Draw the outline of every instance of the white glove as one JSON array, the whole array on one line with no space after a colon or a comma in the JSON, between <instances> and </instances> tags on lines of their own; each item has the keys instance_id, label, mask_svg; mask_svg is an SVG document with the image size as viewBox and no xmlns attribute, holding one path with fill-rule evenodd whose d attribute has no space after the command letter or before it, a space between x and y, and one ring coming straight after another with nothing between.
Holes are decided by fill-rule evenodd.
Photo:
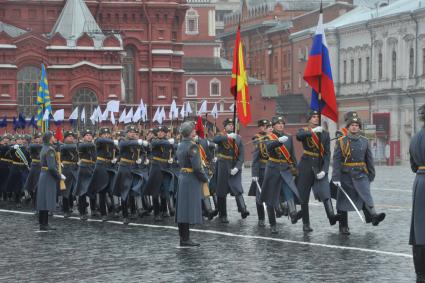
<instances>
[{"instance_id":1,"label":"white glove","mask_svg":"<svg viewBox=\"0 0 425 283\"><path fill-rule=\"evenodd\" d=\"M236 139L237 135L236 133L230 133L226 135L228 136L227 137L231 139Z\"/></svg>"},{"instance_id":2,"label":"white glove","mask_svg":"<svg viewBox=\"0 0 425 283\"><path fill-rule=\"evenodd\" d=\"M252 181L254 182L258 182L258 177L252 177Z\"/></svg>"},{"instance_id":3,"label":"white glove","mask_svg":"<svg viewBox=\"0 0 425 283\"><path fill-rule=\"evenodd\" d=\"M117 158L115 158L111 160L112 165L113 164L116 164L117 160Z\"/></svg>"},{"instance_id":4,"label":"white glove","mask_svg":"<svg viewBox=\"0 0 425 283\"><path fill-rule=\"evenodd\" d=\"M278 141L281 143L285 143L288 139L288 137L286 136L282 136L278 138Z\"/></svg>"},{"instance_id":5,"label":"white glove","mask_svg":"<svg viewBox=\"0 0 425 283\"><path fill-rule=\"evenodd\" d=\"M148 141L145 140L144 139L142 144L144 147L148 147L149 144Z\"/></svg>"},{"instance_id":6,"label":"white glove","mask_svg":"<svg viewBox=\"0 0 425 283\"><path fill-rule=\"evenodd\" d=\"M168 139L168 142L172 145L174 145L175 140L173 138L169 138L171 139Z\"/></svg>"},{"instance_id":7,"label":"white glove","mask_svg":"<svg viewBox=\"0 0 425 283\"><path fill-rule=\"evenodd\" d=\"M136 160L137 165L138 164L141 164L142 162L142 160L140 158Z\"/></svg>"},{"instance_id":8,"label":"white glove","mask_svg":"<svg viewBox=\"0 0 425 283\"><path fill-rule=\"evenodd\" d=\"M16 143L14 146L13 144L13 149L17 150L19 147L18 143L17 145Z\"/></svg>"},{"instance_id":9,"label":"white glove","mask_svg":"<svg viewBox=\"0 0 425 283\"><path fill-rule=\"evenodd\" d=\"M333 184L337 186L337 187L341 187L341 182L339 181L333 181Z\"/></svg>"},{"instance_id":10,"label":"white glove","mask_svg":"<svg viewBox=\"0 0 425 283\"><path fill-rule=\"evenodd\" d=\"M174 161L173 158L169 158L168 161L169 164L173 164Z\"/></svg>"},{"instance_id":11,"label":"white glove","mask_svg":"<svg viewBox=\"0 0 425 283\"><path fill-rule=\"evenodd\" d=\"M148 165L149 163L149 159L145 159L144 161L144 165Z\"/></svg>"},{"instance_id":12,"label":"white glove","mask_svg":"<svg viewBox=\"0 0 425 283\"><path fill-rule=\"evenodd\" d=\"M199 142L199 137L197 134L193 139L194 142Z\"/></svg>"},{"instance_id":13,"label":"white glove","mask_svg":"<svg viewBox=\"0 0 425 283\"><path fill-rule=\"evenodd\" d=\"M318 126L312 129L312 131L316 133L322 133L323 129L321 126Z\"/></svg>"},{"instance_id":14,"label":"white glove","mask_svg":"<svg viewBox=\"0 0 425 283\"><path fill-rule=\"evenodd\" d=\"M217 157L214 157L212 161L214 162L212 163L216 163L217 161Z\"/></svg>"},{"instance_id":15,"label":"white glove","mask_svg":"<svg viewBox=\"0 0 425 283\"><path fill-rule=\"evenodd\" d=\"M66 180L66 176L62 174L61 175L61 180Z\"/></svg>"},{"instance_id":16,"label":"white glove","mask_svg":"<svg viewBox=\"0 0 425 283\"><path fill-rule=\"evenodd\" d=\"M323 179L325 177L326 173L323 171L319 172L317 175L316 173L316 178L319 180Z\"/></svg>"},{"instance_id":17,"label":"white glove","mask_svg":"<svg viewBox=\"0 0 425 283\"><path fill-rule=\"evenodd\" d=\"M239 170L239 169L235 167L236 168L231 169L230 174L233 176L237 174Z\"/></svg>"},{"instance_id":18,"label":"white glove","mask_svg":"<svg viewBox=\"0 0 425 283\"><path fill-rule=\"evenodd\" d=\"M138 143L139 145L143 145L143 140L142 139L138 139Z\"/></svg>"},{"instance_id":19,"label":"white glove","mask_svg":"<svg viewBox=\"0 0 425 283\"><path fill-rule=\"evenodd\" d=\"M113 141L115 146L118 146L119 145L119 141L117 140L115 140Z\"/></svg>"}]
</instances>

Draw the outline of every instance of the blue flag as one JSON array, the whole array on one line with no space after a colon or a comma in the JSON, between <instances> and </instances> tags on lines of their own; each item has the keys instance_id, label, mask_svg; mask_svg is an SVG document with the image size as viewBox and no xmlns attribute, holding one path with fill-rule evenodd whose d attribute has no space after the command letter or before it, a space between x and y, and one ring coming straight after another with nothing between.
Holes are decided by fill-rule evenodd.
<instances>
[{"instance_id":1,"label":"blue flag","mask_svg":"<svg viewBox=\"0 0 425 283\"><path fill-rule=\"evenodd\" d=\"M25 129L26 125L26 121L25 117L23 113L20 113L18 118L18 122L19 128L24 129Z\"/></svg>"},{"instance_id":2,"label":"blue flag","mask_svg":"<svg viewBox=\"0 0 425 283\"><path fill-rule=\"evenodd\" d=\"M19 123L19 121L17 121L16 117L13 117L13 128L15 132L20 126Z\"/></svg>"},{"instance_id":3,"label":"blue flag","mask_svg":"<svg viewBox=\"0 0 425 283\"><path fill-rule=\"evenodd\" d=\"M37 122L34 116L33 115L30 121L29 120L28 126L32 126L34 129L38 129Z\"/></svg>"},{"instance_id":4,"label":"blue flag","mask_svg":"<svg viewBox=\"0 0 425 283\"><path fill-rule=\"evenodd\" d=\"M37 103L38 107L37 114L37 125L41 127L43 123L42 119L45 111L49 109L49 113L52 113L52 110L50 96L48 87L48 83L46 70L44 64L42 64L41 77L39 84L39 87L37 95ZM48 121L45 121L45 128L43 132L48 130Z\"/></svg>"},{"instance_id":5,"label":"blue flag","mask_svg":"<svg viewBox=\"0 0 425 283\"><path fill-rule=\"evenodd\" d=\"M4 116L2 121L0 123L0 128L6 128L7 126L7 118L8 117Z\"/></svg>"}]
</instances>

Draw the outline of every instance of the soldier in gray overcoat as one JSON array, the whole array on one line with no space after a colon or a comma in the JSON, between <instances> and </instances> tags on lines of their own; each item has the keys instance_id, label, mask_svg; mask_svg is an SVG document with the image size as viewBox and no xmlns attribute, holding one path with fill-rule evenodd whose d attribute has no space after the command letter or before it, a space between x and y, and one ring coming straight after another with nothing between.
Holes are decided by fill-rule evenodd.
<instances>
[{"instance_id":1,"label":"soldier in gray overcoat","mask_svg":"<svg viewBox=\"0 0 425 283\"><path fill-rule=\"evenodd\" d=\"M78 197L78 207L80 215L81 220L87 220L87 208L88 204L86 199L88 196L89 188L94 169L96 157L96 150L95 146L93 142L93 131L87 129L82 132L83 142L79 143L77 147L79 159L78 166L78 170L76 184L73 194ZM96 199L92 197L90 199L90 207L92 212L92 216L95 216Z\"/></svg>"},{"instance_id":2,"label":"soldier in gray overcoat","mask_svg":"<svg viewBox=\"0 0 425 283\"><path fill-rule=\"evenodd\" d=\"M208 182L208 178L203 168L202 169L201 159L198 146L192 140L196 134L195 127L193 122L186 122L181 125L181 134L183 138L178 147L177 156L181 170L179 177L179 182L177 196L177 200L176 221L178 224L180 239L180 246L200 246L189 239L189 225L194 224L202 224L203 219L202 216L202 184Z\"/></svg>"},{"instance_id":3,"label":"soldier in gray overcoat","mask_svg":"<svg viewBox=\"0 0 425 283\"><path fill-rule=\"evenodd\" d=\"M55 154L55 150L53 146L56 142L56 140L52 132L46 132L43 136L43 147L40 154L41 167L41 171L37 186L36 208L39 212L40 231L55 230L48 225L48 213L56 208L57 189L58 183L61 179L65 180L65 176L59 174L58 169L58 165Z\"/></svg>"},{"instance_id":4,"label":"soldier in gray overcoat","mask_svg":"<svg viewBox=\"0 0 425 283\"><path fill-rule=\"evenodd\" d=\"M216 172L217 176L216 191L218 202L219 218L222 223L228 223L227 215L226 200L227 194L230 193L235 196L238 210L241 214L242 219L246 218L249 214L249 211L247 210L243 196L242 178L242 168L244 160L244 148L241 137L234 132L233 119L227 118L223 123L224 131L214 137L213 142L218 145L217 152L217 165Z\"/></svg>"},{"instance_id":5,"label":"soldier in gray overcoat","mask_svg":"<svg viewBox=\"0 0 425 283\"><path fill-rule=\"evenodd\" d=\"M374 162L367 138L359 134L361 122L360 117L354 116L347 120L348 135L338 138L335 148L333 159L333 171L332 180L335 185L343 188L359 210L363 209L367 223L371 222L375 226L385 219L385 213L377 213L375 209L370 187L370 183L375 179L375 173ZM355 209L340 189L338 190L337 197L337 210L341 217L339 222L340 234L349 235L348 220L347 212L356 210Z\"/></svg>"},{"instance_id":6,"label":"soldier in gray overcoat","mask_svg":"<svg viewBox=\"0 0 425 283\"><path fill-rule=\"evenodd\" d=\"M12 138L10 134L4 134L0 139L0 180L7 180L7 179L9 173L9 169L11 161L10 159L7 159L6 154L9 150L11 141ZM6 184L7 183L3 181L0 185L0 200L6 201L7 199Z\"/></svg>"},{"instance_id":7,"label":"soldier in gray overcoat","mask_svg":"<svg viewBox=\"0 0 425 283\"><path fill-rule=\"evenodd\" d=\"M269 136L270 139L266 141L266 144L269 157L266 166L264 180L262 184L262 191L260 197L260 201L266 203L268 216L272 234L278 233L276 226L276 210L281 210L280 202L281 194L287 203L292 224L295 224L302 216L301 211L297 213L295 201L300 197L294 181L294 177L297 173L296 164L296 160L292 138L284 132L285 121L283 116L276 116L272 118L273 131Z\"/></svg>"},{"instance_id":8,"label":"soldier in gray overcoat","mask_svg":"<svg viewBox=\"0 0 425 283\"><path fill-rule=\"evenodd\" d=\"M62 208L64 213L64 217L67 218L71 216L71 212L73 205L74 198L73 196L73 192L75 188L77 176L78 168L77 161L78 163L78 156L77 145L75 141L76 135L73 131L64 131L64 144L60 145L61 161L63 167L62 174L66 177L65 184L65 190L61 191L62 197Z\"/></svg>"},{"instance_id":9,"label":"soldier in gray overcoat","mask_svg":"<svg viewBox=\"0 0 425 283\"><path fill-rule=\"evenodd\" d=\"M425 150L425 127L412 138L410 145L410 160L412 171L416 173L416 175L413 186L413 202L410 235L409 244L413 246L413 257L415 269L417 276L417 282L425 282ZM419 116L422 121L425 122L425 104L419 108Z\"/></svg>"},{"instance_id":10,"label":"soldier in gray overcoat","mask_svg":"<svg viewBox=\"0 0 425 283\"><path fill-rule=\"evenodd\" d=\"M42 147L42 133L34 133L33 141L28 147L31 163L29 173L23 188L24 193L26 198L30 196L34 201L39 177L41 168L40 159L40 154Z\"/></svg>"},{"instance_id":11,"label":"soldier in gray overcoat","mask_svg":"<svg viewBox=\"0 0 425 283\"><path fill-rule=\"evenodd\" d=\"M335 225L340 216L335 214L331 200L331 196L328 175L330 159L330 138L329 133L320 126L320 112L312 110L308 115L308 127L299 129L296 136L297 140L301 142L303 147L303 154L298 165L297 187L300 194L301 208L303 215L303 232L310 232L314 230L310 227L309 212L309 205L310 193L312 189L316 200L323 202L327 216L331 225Z\"/></svg>"},{"instance_id":12,"label":"soldier in gray overcoat","mask_svg":"<svg viewBox=\"0 0 425 283\"><path fill-rule=\"evenodd\" d=\"M248 196L256 196L256 204L258 219L258 224L261 228L265 226L265 216L264 205L260 201L260 189L257 187L261 186L264 180L264 176L267 162L269 157L266 145L266 141L270 138L268 136L272 131L271 121L267 119L260 119L258 123L259 132L252 138L254 146L254 149L252 157L252 164L251 169L252 181L249 192L248 191Z\"/></svg>"}]
</instances>

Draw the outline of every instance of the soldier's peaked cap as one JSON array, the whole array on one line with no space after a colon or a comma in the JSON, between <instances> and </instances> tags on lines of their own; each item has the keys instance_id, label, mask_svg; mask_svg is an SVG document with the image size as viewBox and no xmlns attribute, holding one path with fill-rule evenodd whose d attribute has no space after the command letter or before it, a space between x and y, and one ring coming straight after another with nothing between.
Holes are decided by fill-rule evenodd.
<instances>
[{"instance_id":1,"label":"soldier's peaked cap","mask_svg":"<svg viewBox=\"0 0 425 283\"><path fill-rule=\"evenodd\" d=\"M127 133L132 132L138 133L138 130L136 126L134 125L130 125L126 127L126 131Z\"/></svg>"},{"instance_id":2,"label":"soldier's peaked cap","mask_svg":"<svg viewBox=\"0 0 425 283\"><path fill-rule=\"evenodd\" d=\"M111 134L111 130L110 129L106 127L102 127L101 129L100 127L99 134L99 135L104 134Z\"/></svg>"},{"instance_id":3,"label":"soldier's peaked cap","mask_svg":"<svg viewBox=\"0 0 425 283\"><path fill-rule=\"evenodd\" d=\"M271 124L270 120L266 119L260 119L262 120L258 120L257 125L258 123L258 127L266 126L271 125Z\"/></svg>"},{"instance_id":4,"label":"soldier's peaked cap","mask_svg":"<svg viewBox=\"0 0 425 283\"><path fill-rule=\"evenodd\" d=\"M229 124L233 124L234 120L232 118L228 118L223 121L223 125L224 127L228 125Z\"/></svg>"},{"instance_id":5,"label":"soldier's peaked cap","mask_svg":"<svg viewBox=\"0 0 425 283\"><path fill-rule=\"evenodd\" d=\"M89 129L86 129L81 132L81 136L84 137L84 136L89 134L93 136L93 131Z\"/></svg>"},{"instance_id":6,"label":"soldier's peaked cap","mask_svg":"<svg viewBox=\"0 0 425 283\"><path fill-rule=\"evenodd\" d=\"M286 123L285 118L281 115L277 116L274 116L272 119L272 125L274 125L280 122L283 122L284 124Z\"/></svg>"}]
</instances>

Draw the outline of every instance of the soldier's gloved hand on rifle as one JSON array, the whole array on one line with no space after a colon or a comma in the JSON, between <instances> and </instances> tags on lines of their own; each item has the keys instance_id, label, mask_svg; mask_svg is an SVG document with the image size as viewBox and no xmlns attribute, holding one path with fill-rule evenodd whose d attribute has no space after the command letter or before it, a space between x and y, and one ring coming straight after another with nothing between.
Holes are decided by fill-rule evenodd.
<instances>
[{"instance_id":1,"label":"soldier's gloved hand on rifle","mask_svg":"<svg viewBox=\"0 0 425 283\"><path fill-rule=\"evenodd\" d=\"M288 139L288 137L286 136L282 136L278 138L278 141L281 143L285 143Z\"/></svg>"},{"instance_id":2,"label":"soldier's gloved hand on rifle","mask_svg":"<svg viewBox=\"0 0 425 283\"><path fill-rule=\"evenodd\" d=\"M112 165L113 164L116 164L117 160L117 158L115 158L111 160Z\"/></svg>"},{"instance_id":3,"label":"soldier's gloved hand on rifle","mask_svg":"<svg viewBox=\"0 0 425 283\"><path fill-rule=\"evenodd\" d=\"M236 168L231 169L230 174L233 176L237 174L239 170L239 169L235 167Z\"/></svg>"},{"instance_id":4,"label":"soldier's gloved hand on rifle","mask_svg":"<svg viewBox=\"0 0 425 283\"><path fill-rule=\"evenodd\" d=\"M169 164L173 164L173 160L174 162L173 158L169 158L168 161Z\"/></svg>"},{"instance_id":5,"label":"soldier's gloved hand on rifle","mask_svg":"<svg viewBox=\"0 0 425 283\"><path fill-rule=\"evenodd\" d=\"M149 143L147 142L149 141L143 140L142 144L144 147L148 147Z\"/></svg>"},{"instance_id":6,"label":"soldier's gloved hand on rifle","mask_svg":"<svg viewBox=\"0 0 425 283\"><path fill-rule=\"evenodd\" d=\"M142 160L140 158L136 160L136 164L141 164L142 162Z\"/></svg>"},{"instance_id":7,"label":"soldier's gloved hand on rifle","mask_svg":"<svg viewBox=\"0 0 425 283\"><path fill-rule=\"evenodd\" d=\"M149 159L146 158L144 161L144 165L148 165L149 163Z\"/></svg>"},{"instance_id":8,"label":"soldier's gloved hand on rifle","mask_svg":"<svg viewBox=\"0 0 425 283\"><path fill-rule=\"evenodd\" d=\"M228 136L227 137L231 139L236 139L237 135L236 133L230 133L226 135Z\"/></svg>"},{"instance_id":9,"label":"soldier's gloved hand on rifle","mask_svg":"<svg viewBox=\"0 0 425 283\"><path fill-rule=\"evenodd\" d=\"M324 171L322 171L318 173L317 172L316 177L319 181L320 180L324 178L326 174Z\"/></svg>"},{"instance_id":10,"label":"soldier's gloved hand on rifle","mask_svg":"<svg viewBox=\"0 0 425 283\"><path fill-rule=\"evenodd\" d=\"M321 126L318 126L314 128L311 130L315 133L322 133L323 129Z\"/></svg>"},{"instance_id":11,"label":"soldier's gloved hand on rifle","mask_svg":"<svg viewBox=\"0 0 425 283\"><path fill-rule=\"evenodd\" d=\"M199 141L199 137L197 134L193 139L194 142L198 143Z\"/></svg>"},{"instance_id":12,"label":"soldier's gloved hand on rifle","mask_svg":"<svg viewBox=\"0 0 425 283\"><path fill-rule=\"evenodd\" d=\"M252 177L252 181L254 182L258 182L258 177Z\"/></svg>"},{"instance_id":13,"label":"soldier's gloved hand on rifle","mask_svg":"<svg viewBox=\"0 0 425 283\"><path fill-rule=\"evenodd\" d=\"M14 146L13 144L13 149L17 150L19 147L18 143L17 145L16 143Z\"/></svg>"},{"instance_id":14,"label":"soldier's gloved hand on rifle","mask_svg":"<svg viewBox=\"0 0 425 283\"><path fill-rule=\"evenodd\" d=\"M175 142L173 138L169 138L171 139L168 139L168 142L172 145L174 145L174 141Z\"/></svg>"},{"instance_id":15,"label":"soldier's gloved hand on rifle","mask_svg":"<svg viewBox=\"0 0 425 283\"><path fill-rule=\"evenodd\" d=\"M341 182L339 181L333 181L333 184L337 186L337 187L341 187Z\"/></svg>"},{"instance_id":16,"label":"soldier's gloved hand on rifle","mask_svg":"<svg viewBox=\"0 0 425 283\"><path fill-rule=\"evenodd\" d=\"M66 180L66 176L62 174L61 175L61 180Z\"/></svg>"},{"instance_id":17,"label":"soldier's gloved hand on rifle","mask_svg":"<svg viewBox=\"0 0 425 283\"><path fill-rule=\"evenodd\" d=\"M117 146L119 145L119 141L118 140L114 140L114 145Z\"/></svg>"},{"instance_id":18,"label":"soldier's gloved hand on rifle","mask_svg":"<svg viewBox=\"0 0 425 283\"><path fill-rule=\"evenodd\" d=\"M212 163L216 163L217 161L217 157L214 157L212 161L214 162Z\"/></svg>"},{"instance_id":19,"label":"soldier's gloved hand on rifle","mask_svg":"<svg viewBox=\"0 0 425 283\"><path fill-rule=\"evenodd\" d=\"M138 145L143 145L143 140L142 139L138 139Z\"/></svg>"}]
</instances>

